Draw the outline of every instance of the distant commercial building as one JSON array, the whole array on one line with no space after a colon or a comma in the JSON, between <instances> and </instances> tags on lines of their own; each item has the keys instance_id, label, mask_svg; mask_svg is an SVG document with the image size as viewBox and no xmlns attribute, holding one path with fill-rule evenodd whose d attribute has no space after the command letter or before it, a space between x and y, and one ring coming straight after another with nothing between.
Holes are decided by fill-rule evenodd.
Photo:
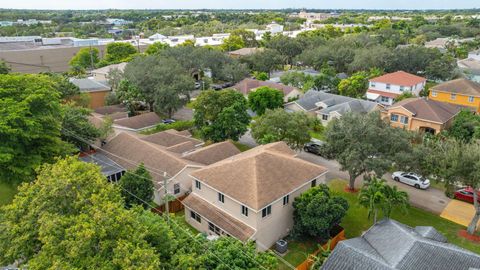
<instances>
[{"instance_id":1,"label":"distant commercial building","mask_svg":"<svg viewBox=\"0 0 480 270\"><path fill-rule=\"evenodd\" d=\"M312 21L318 20L319 21L334 17L339 15L335 13L314 13L312 12L300 11L296 17L309 20Z\"/></svg>"}]
</instances>

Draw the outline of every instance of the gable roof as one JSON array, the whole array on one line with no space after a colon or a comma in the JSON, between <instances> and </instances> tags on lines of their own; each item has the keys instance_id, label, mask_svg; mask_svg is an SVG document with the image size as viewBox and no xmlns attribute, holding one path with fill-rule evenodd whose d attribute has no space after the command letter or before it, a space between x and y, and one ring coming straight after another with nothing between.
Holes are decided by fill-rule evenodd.
<instances>
[{"instance_id":1,"label":"gable roof","mask_svg":"<svg viewBox=\"0 0 480 270\"><path fill-rule=\"evenodd\" d=\"M111 106L106 106L97 108L93 111L95 112L102 115L107 115L119 112L127 112L127 108L123 105L109 105Z\"/></svg>"},{"instance_id":2,"label":"gable roof","mask_svg":"<svg viewBox=\"0 0 480 270\"><path fill-rule=\"evenodd\" d=\"M421 227L412 228L391 219L385 219L372 226L363 236L338 242L338 244L322 267L327 270L334 269L343 269L347 270L360 269L374 269L385 270L397 269L402 270L425 269L445 270L450 269L462 269L466 270L480 267L480 256L474 253L445 242L443 237L440 242L434 238L441 234L432 227L425 228ZM437 235L433 238L423 236L420 232L429 231L428 235Z\"/></svg>"},{"instance_id":3,"label":"gable roof","mask_svg":"<svg viewBox=\"0 0 480 270\"><path fill-rule=\"evenodd\" d=\"M230 55L246 56L251 55L255 53L264 50L261 48L251 47L253 48L243 48L229 52L227 53Z\"/></svg>"},{"instance_id":4,"label":"gable roof","mask_svg":"<svg viewBox=\"0 0 480 270\"><path fill-rule=\"evenodd\" d=\"M309 90L301 97L294 102L306 111L310 111L319 109L319 104L323 108L317 113L329 113L335 111L339 112L339 114L343 114L347 112L352 112L365 113L370 112L376 108L380 104L374 102L338 95L332 94L314 90Z\"/></svg>"},{"instance_id":5,"label":"gable roof","mask_svg":"<svg viewBox=\"0 0 480 270\"><path fill-rule=\"evenodd\" d=\"M290 149L283 141L259 146L196 171L191 174L194 178L196 178L215 189L255 210L259 210L317 177L327 172L324 167L311 163L295 157L295 152Z\"/></svg>"},{"instance_id":6,"label":"gable roof","mask_svg":"<svg viewBox=\"0 0 480 270\"><path fill-rule=\"evenodd\" d=\"M460 78L460 79L453 80L443 83L442 83L431 88L431 91L440 91L444 92L461 94L463 95L480 96L480 83L475 82L464 78Z\"/></svg>"},{"instance_id":7,"label":"gable roof","mask_svg":"<svg viewBox=\"0 0 480 270\"><path fill-rule=\"evenodd\" d=\"M223 141L225 142L216 143L196 150L192 152L186 153L182 158L189 160L202 164L209 165L227 158L241 153L239 149L230 141Z\"/></svg>"},{"instance_id":8,"label":"gable roof","mask_svg":"<svg viewBox=\"0 0 480 270\"><path fill-rule=\"evenodd\" d=\"M175 130L172 129L168 130L152 134L142 138L144 140L161 146L168 147L176 146L176 145L187 142L191 142L194 146L198 146L202 144L203 144L203 142L194 138L188 137L180 134Z\"/></svg>"},{"instance_id":9,"label":"gable roof","mask_svg":"<svg viewBox=\"0 0 480 270\"><path fill-rule=\"evenodd\" d=\"M161 121L161 118L154 112L150 112L148 113L142 114L127 118L125 118L114 120L114 125L122 127L133 130L141 130L146 128L151 127L157 124Z\"/></svg>"},{"instance_id":10,"label":"gable roof","mask_svg":"<svg viewBox=\"0 0 480 270\"><path fill-rule=\"evenodd\" d=\"M265 86L277 89L277 90L282 91L285 96L289 94L291 92L298 89L294 87L282 84L269 81L263 81L249 78L245 78L247 79L242 80L232 87L233 88L245 95L248 95L252 90L260 87Z\"/></svg>"},{"instance_id":11,"label":"gable roof","mask_svg":"<svg viewBox=\"0 0 480 270\"><path fill-rule=\"evenodd\" d=\"M92 74L99 74L108 75L109 72L115 69L122 71L124 70L127 64L127 62L122 62L122 63L105 66L91 71Z\"/></svg>"},{"instance_id":12,"label":"gable roof","mask_svg":"<svg viewBox=\"0 0 480 270\"><path fill-rule=\"evenodd\" d=\"M79 78L81 79L76 78L72 78L71 80L70 78L70 82L75 85L79 88L81 92L92 92L109 91L111 90L109 86L106 84L92 79L84 78Z\"/></svg>"},{"instance_id":13,"label":"gable roof","mask_svg":"<svg viewBox=\"0 0 480 270\"><path fill-rule=\"evenodd\" d=\"M415 118L426 120L439 123L445 123L461 111L462 107L457 105L428 99L424 98L408 98L392 105L387 110L399 107L402 107L411 112Z\"/></svg>"},{"instance_id":14,"label":"gable roof","mask_svg":"<svg viewBox=\"0 0 480 270\"><path fill-rule=\"evenodd\" d=\"M368 80L371 82L376 82L405 86L412 86L426 81L426 79L422 77L418 76L402 71L398 71L396 72L390 73Z\"/></svg>"},{"instance_id":15,"label":"gable roof","mask_svg":"<svg viewBox=\"0 0 480 270\"><path fill-rule=\"evenodd\" d=\"M98 150L98 151L114 161L126 169L133 169L137 167L139 163L144 163L154 180L156 187L160 186L163 180L163 176L162 172L166 171L169 177L172 177L182 170L188 163L174 154L162 149L154 144L150 143L130 134L123 132L121 132L113 138ZM151 167L155 169L155 171L151 171Z\"/></svg>"}]
</instances>

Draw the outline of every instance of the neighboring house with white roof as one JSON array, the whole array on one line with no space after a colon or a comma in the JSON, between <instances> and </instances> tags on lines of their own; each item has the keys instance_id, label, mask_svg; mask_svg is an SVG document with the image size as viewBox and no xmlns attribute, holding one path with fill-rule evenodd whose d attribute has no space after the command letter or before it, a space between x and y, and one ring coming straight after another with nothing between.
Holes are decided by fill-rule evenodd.
<instances>
[{"instance_id":1,"label":"neighboring house with white roof","mask_svg":"<svg viewBox=\"0 0 480 270\"><path fill-rule=\"evenodd\" d=\"M369 80L369 88L366 95L368 100L374 101L386 105L393 105L395 98L404 93L409 92L416 96L419 96L419 94L424 88L426 84L427 79L402 71L396 71L398 72L389 73Z\"/></svg>"},{"instance_id":2,"label":"neighboring house with white roof","mask_svg":"<svg viewBox=\"0 0 480 270\"><path fill-rule=\"evenodd\" d=\"M314 90L309 90L298 100L285 104L284 108L288 111L302 111L314 116L321 120L322 124L326 125L333 119L339 118L347 113L359 113L364 114L383 109L383 106L375 102L338 95L323 92Z\"/></svg>"},{"instance_id":3,"label":"neighboring house with white roof","mask_svg":"<svg viewBox=\"0 0 480 270\"><path fill-rule=\"evenodd\" d=\"M267 250L278 240L288 235L293 228L293 208L292 204L295 198L310 188L324 182L327 171L324 167L306 161L296 157L296 153L289 148L283 141L270 144L262 145L190 173L193 178L192 191L184 200L186 221L199 231L212 235L229 235L242 241L255 240L258 250Z\"/></svg>"}]
</instances>

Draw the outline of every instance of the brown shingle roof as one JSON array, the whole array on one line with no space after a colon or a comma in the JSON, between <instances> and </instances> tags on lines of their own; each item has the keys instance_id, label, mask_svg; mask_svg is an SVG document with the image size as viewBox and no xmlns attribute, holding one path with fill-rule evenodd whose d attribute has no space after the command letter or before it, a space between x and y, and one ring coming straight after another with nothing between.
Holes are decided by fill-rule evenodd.
<instances>
[{"instance_id":1,"label":"brown shingle roof","mask_svg":"<svg viewBox=\"0 0 480 270\"><path fill-rule=\"evenodd\" d=\"M263 48L259 48L253 47L251 48L243 48L233 51L232 51L227 54L231 55L242 56L246 56L251 55L255 53L263 50Z\"/></svg>"},{"instance_id":2,"label":"brown shingle roof","mask_svg":"<svg viewBox=\"0 0 480 270\"><path fill-rule=\"evenodd\" d=\"M96 108L94 111L99 114L106 115L115 113L120 112L127 112L127 110L125 106L121 105L110 105L112 106L107 106Z\"/></svg>"},{"instance_id":3,"label":"brown shingle roof","mask_svg":"<svg viewBox=\"0 0 480 270\"><path fill-rule=\"evenodd\" d=\"M388 108L402 107L409 111L413 113L415 118L417 118L439 123L445 123L461 111L462 107L448 103L431 100L424 98L408 98L397 103Z\"/></svg>"},{"instance_id":4,"label":"brown shingle roof","mask_svg":"<svg viewBox=\"0 0 480 270\"><path fill-rule=\"evenodd\" d=\"M396 72L390 73L374 78L370 79L371 82L376 82L385 83L404 86L412 86L426 81L426 79L422 77L418 76L402 71L398 71Z\"/></svg>"},{"instance_id":5,"label":"brown shingle roof","mask_svg":"<svg viewBox=\"0 0 480 270\"><path fill-rule=\"evenodd\" d=\"M175 155L153 144L147 142L137 137L121 131L118 135L113 138L101 148L98 151L102 153L125 168L128 169L133 169L137 167L139 163L144 163L147 168L150 172L152 177L155 180L157 188L163 179L163 175L161 172L166 171L169 177L174 176L184 168L188 163ZM151 171L152 167L156 171Z\"/></svg>"},{"instance_id":6,"label":"brown shingle roof","mask_svg":"<svg viewBox=\"0 0 480 270\"><path fill-rule=\"evenodd\" d=\"M179 134L178 131L174 130L169 130L160 132L144 137L143 140L162 146L166 147L170 147L186 142L191 142L195 145L199 145L203 144L203 142L194 138L189 137L182 135Z\"/></svg>"},{"instance_id":7,"label":"brown shingle roof","mask_svg":"<svg viewBox=\"0 0 480 270\"><path fill-rule=\"evenodd\" d=\"M278 142L257 147L227 159L218 162L196 171L191 174L194 177L223 193L237 200L253 209L259 210L297 188L327 171L324 167L305 161L295 157L295 153L283 142Z\"/></svg>"},{"instance_id":8,"label":"brown shingle roof","mask_svg":"<svg viewBox=\"0 0 480 270\"><path fill-rule=\"evenodd\" d=\"M194 150L196 148L195 144L190 141L188 141L175 145L165 148L165 150L176 153L181 154L190 151Z\"/></svg>"},{"instance_id":9,"label":"brown shingle roof","mask_svg":"<svg viewBox=\"0 0 480 270\"><path fill-rule=\"evenodd\" d=\"M234 85L233 88L245 95L247 95L254 89L264 86L271 87L283 92L285 96L286 95L295 90L299 90L297 88L279 83L258 80L254 79L247 78L243 80Z\"/></svg>"},{"instance_id":10,"label":"brown shingle roof","mask_svg":"<svg viewBox=\"0 0 480 270\"><path fill-rule=\"evenodd\" d=\"M198 196L192 193L183 200L183 204L188 208L199 214L204 218L213 223L232 236L242 241L248 240L256 231L242 222L225 213L209 203ZM207 221L202 220L203 223Z\"/></svg>"},{"instance_id":11,"label":"brown shingle roof","mask_svg":"<svg viewBox=\"0 0 480 270\"><path fill-rule=\"evenodd\" d=\"M202 164L209 165L235 155L242 153L238 149L233 143L229 141L217 143L199 149L183 156L184 159L190 160Z\"/></svg>"},{"instance_id":12,"label":"brown shingle roof","mask_svg":"<svg viewBox=\"0 0 480 270\"><path fill-rule=\"evenodd\" d=\"M476 82L471 81L467 79L462 78L460 79L452 80L435 86L431 88L431 91L439 91L452 93L456 93L465 95L476 96L480 96L480 84Z\"/></svg>"},{"instance_id":13,"label":"brown shingle roof","mask_svg":"<svg viewBox=\"0 0 480 270\"><path fill-rule=\"evenodd\" d=\"M157 114L153 112L148 112L150 113L147 113L127 118L120 119L114 120L114 124L118 126L124 127L135 130L139 130L154 126L154 125L158 124L161 120L161 119Z\"/></svg>"}]
</instances>

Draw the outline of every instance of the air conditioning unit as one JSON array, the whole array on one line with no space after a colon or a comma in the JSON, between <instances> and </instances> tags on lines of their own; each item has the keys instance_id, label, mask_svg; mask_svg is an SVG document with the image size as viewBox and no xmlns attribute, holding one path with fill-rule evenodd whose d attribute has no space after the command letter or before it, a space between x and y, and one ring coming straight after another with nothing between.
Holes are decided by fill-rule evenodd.
<instances>
[{"instance_id":1,"label":"air conditioning unit","mask_svg":"<svg viewBox=\"0 0 480 270\"><path fill-rule=\"evenodd\" d=\"M285 240L281 239L276 242L276 246L275 247L276 251L282 254L286 253L288 249L288 242Z\"/></svg>"}]
</instances>

